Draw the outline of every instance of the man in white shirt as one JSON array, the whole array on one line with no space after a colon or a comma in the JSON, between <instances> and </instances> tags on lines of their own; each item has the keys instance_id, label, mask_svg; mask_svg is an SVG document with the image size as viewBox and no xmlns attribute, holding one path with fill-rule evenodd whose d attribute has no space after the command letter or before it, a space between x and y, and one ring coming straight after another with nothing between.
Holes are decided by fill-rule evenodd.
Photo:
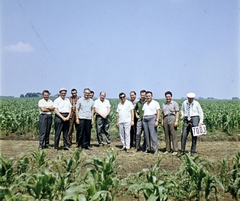
<instances>
[{"instance_id":1,"label":"man in white shirt","mask_svg":"<svg viewBox=\"0 0 240 201\"><path fill-rule=\"evenodd\" d=\"M203 119L204 117L202 109L198 101L194 100L195 94L193 93L188 93L187 96L188 100L185 100L182 105L181 114L181 119L185 120L184 121L182 132L181 141L181 155L184 155L185 152L186 142L189 132L190 131L192 135L192 140L191 153L192 157L196 152L197 136L193 136L192 131L192 127L199 126L201 126L203 123Z\"/></svg>"},{"instance_id":2,"label":"man in white shirt","mask_svg":"<svg viewBox=\"0 0 240 201\"><path fill-rule=\"evenodd\" d=\"M104 92L100 92L99 97L94 103L94 107L96 116L96 129L98 142L100 147L104 145L103 141L103 137L102 134L104 133L106 137L106 141L109 147L111 143L109 130L110 126L110 124L108 116L110 112L110 108L111 106L109 102L105 97L106 97L106 93Z\"/></svg>"},{"instance_id":3,"label":"man in white shirt","mask_svg":"<svg viewBox=\"0 0 240 201\"><path fill-rule=\"evenodd\" d=\"M126 96L125 93L121 92L119 95L119 97L121 102L118 104L116 112L117 112L116 117L117 125L119 128L121 141L123 145L123 146L122 150L126 150L126 152L129 152L130 146L130 129L134 124L134 107L132 103L130 101L126 100Z\"/></svg>"},{"instance_id":4,"label":"man in white shirt","mask_svg":"<svg viewBox=\"0 0 240 201\"><path fill-rule=\"evenodd\" d=\"M61 133L63 130L63 137L64 149L69 149L70 145L68 142L68 137L69 123L69 119L71 115L71 108L72 106L68 98L66 98L66 95L67 91L65 88L61 88L59 92L60 94L60 96L54 100L53 106L54 108L55 115L54 124L55 128L54 147L57 151L59 147L59 142Z\"/></svg>"},{"instance_id":5,"label":"man in white shirt","mask_svg":"<svg viewBox=\"0 0 240 201\"><path fill-rule=\"evenodd\" d=\"M157 155L158 151L158 143L157 128L159 120L160 114L160 106L158 102L152 99L152 93L151 91L147 91L146 93L146 97L147 101L143 106L142 110L144 111L143 118L143 124L145 135L146 146L146 150L145 153L146 153L151 150L150 139L154 153L154 155Z\"/></svg>"},{"instance_id":6,"label":"man in white shirt","mask_svg":"<svg viewBox=\"0 0 240 201\"><path fill-rule=\"evenodd\" d=\"M39 149L48 148L49 146L49 138L52 122L52 112L54 109L52 100L48 99L50 94L48 90L44 90L42 93L42 97L43 97L40 101L39 99L38 105L40 114L39 119L39 127L40 131L39 136Z\"/></svg>"}]
</instances>

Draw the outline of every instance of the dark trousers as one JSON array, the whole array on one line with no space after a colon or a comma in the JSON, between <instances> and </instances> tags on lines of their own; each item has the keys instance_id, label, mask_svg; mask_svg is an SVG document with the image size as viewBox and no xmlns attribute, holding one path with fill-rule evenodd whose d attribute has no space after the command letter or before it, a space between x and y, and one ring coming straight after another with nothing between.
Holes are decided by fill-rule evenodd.
<instances>
[{"instance_id":1,"label":"dark trousers","mask_svg":"<svg viewBox=\"0 0 240 201\"><path fill-rule=\"evenodd\" d=\"M134 118L134 124L135 125L131 126L130 135L130 147L136 146L136 129L137 125L136 127L138 119L135 117Z\"/></svg>"},{"instance_id":2,"label":"dark trousers","mask_svg":"<svg viewBox=\"0 0 240 201\"><path fill-rule=\"evenodd\" d=\"M69 146L67 139L68 137L69 121L64 121L59 117L56 115L55 116L54 122L55 126L55 131L54 144L54 148L57 149L58 149L59 145L59 143L61 132L63 132L63 139L64 147ZM62 113L61 112L62 116L67 117L68 115L68 113Z\"/></svg>"},{"instance_id":3,"label":"dark trousers","mask_svg":"<svg viewBox=\"0 0 240 201\"><path fill-rule=\"evenodd\" d=\"M76 135L76 144L78 140L77 133L78 124L76 124L76 115L74 111L72 114L72 116L69 120L69 124L68 139L68 143L71 144L72 144L72 140L74 127L75 127Z\"/></svg>"},{"instance_id":4,"label":"dark trousers","mask_svg":"<svg viewBox=\"0 0 240 201\"><path fill-rule=\"evenodd\" d=\"M181 151L185 153L186 141L190 130L192 136L192 140L191 153L195 153L196 152L197 136L193 136L192 129L192 127L198 126L199 121L199 117L197 116L194 117L193 116L189 122L187 118L184 118L184 122L183 127L181 139Z\"/></svg>"},{"instance_id":5,"label":"dark trousers","mask_svg":"<svg viewBox=\"0 0 240 201\"><path fill-rule=\"evenodd\" d=\"M110 126L108 117L105 119L98 115L96 115L96 126L97 136L98 142L99 144L103 144L103 138L102 134L105 134L106 138L107 145L111 143L110 138L110 129L109 131Z\"/></svg>"},{"instance_id":6,"label":"dark trousers","mask_svg":"<svg viewBox=\"0 0 240 201\"><path fill-rule=\"evenodd\" d=\"M40 114L39 119L39 131L40 129L39 138L39 145L42 149L43 146L49 146L49 138L52 122L52 114Z\"/></svg>"},{"instance_id":7,"label":"dark trousers","mask_svg":"<svg viewBox=\"0 0 240 201\"><path fill-rule=\"evenodd\" d=\"M91 120L87 119L79 119L80 123L78 127L77 133L78 139L78 147L87 148L90 146L91 132Z\"/></svg>"}]
</instances>

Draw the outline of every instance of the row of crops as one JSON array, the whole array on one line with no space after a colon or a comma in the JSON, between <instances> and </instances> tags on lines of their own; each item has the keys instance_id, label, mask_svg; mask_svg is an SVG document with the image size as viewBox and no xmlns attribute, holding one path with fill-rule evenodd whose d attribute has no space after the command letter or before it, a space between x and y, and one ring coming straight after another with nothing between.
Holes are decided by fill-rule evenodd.
<instances>
[{"instance_id":1,"label":"row of crops","mask_svg":"<svg viewBox=\"0 0 240 201\"><path fill-rule=\"evenodd\" d=\"M38 124L39 112L37 107L39 99L24 99L16 98L14 99L0 99L0 128L1 134L9 135L10 133L26 134L30 133L34 135L38 135ZM201 100L200 103L203 109L204 113L204 122L206 125L208 131L214 134L215 133L222 132L231 135L240 134L240 101L236 100ZM112 109L110 115L111 127L112 135L116 134L116 120L115 113L117 105L119 101L115 99L110 101ZM177 100L177 101L181 107L183 100ZM159 127L159 134L163 133L162 127ZM160 106L165 100L159 100ZM180 130L182 123L180 119L179 124ZM54 129L52 129L52 134L54 133Z\"/></svg>"},{"instance_id":2,"label":"row of crops","mask_svg":"<svg viewBox=\"0 0 240 201\"><path fill-rule=\"evenodd\" d=\"M228 159L224 159L217 164L205 161L197 157L192 158L187 153L182 159L182 163L177 172L164 171L161 167L161 159L150 169L144 169L137 173L132 173L122 178L117 171L119 167L115 163L117 157L112 150L105 158L95 158L91 160L86 160L81 152L73 151L67 158L57 157L50 160L46 158L46 152L37 150L27 156L17 159L7 159L0 155L0 200L9 200L13 201L28 200L53 200L96 201L108 201L127 198L127 200L147 200L155 201L178 200L207 200L217 200L224 196L224 201L231 197L236 200L240 200L240 152Z\"/></svg>"}]
</instances>

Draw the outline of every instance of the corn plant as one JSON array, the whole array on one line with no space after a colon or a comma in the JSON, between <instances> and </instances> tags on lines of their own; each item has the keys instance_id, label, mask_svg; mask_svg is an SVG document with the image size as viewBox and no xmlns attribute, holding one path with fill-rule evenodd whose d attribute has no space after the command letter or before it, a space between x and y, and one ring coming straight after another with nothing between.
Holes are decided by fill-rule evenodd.
<instances>
[{"instance_id":1,"label":"corn plant","mask_svg":"<svg viewBox=\"0 0 240 201\"><path fill-rule=\"evenodd\" d=\"M151 171L148 169L144 169L138 173L137 174L137 181L134 181L134 184L130 185L128 189L129 192L133 193L137 192L137 196L139 199L141 191L143 194L145 199L148 200L160 201L164 201L168 200L169 190L175 186L176 185L174 181L168 180L163 180L163 178L161 178L160 171L160 161L162 160L158 160L157 164L155 164Z\"/></svg>"},{"instance_id":2,"label":"corn plant","mask_svg":"<svg viewBox=\"0 0 240 201\"><path fill-rule=\"evenodd\" d=\"M119 179L118 179L114 170L115 170L115 165L116 155L113 154L109 152L107 157L103 159L96 158L92 160L87 161L87 166L92 166L92 168L88 168L84 178L85 185L86 183L88 187L87 192L87 200L114 200L115 196L116 195L119 183Z\"/></svg>"},{"instance_id":3,"label":"corn plant","mask_svg":"<svg viewBox=\"0 0 240 201\"><path fill-rule=\"evenodd\" d=\"M240 152L238 152L233 159L233 168L231 172L231 185L229 187L230 193L232 194L233 198L237 199L235 200L240 200Z\"/></svg>"},{"instance_id":4,"label":"corn plant","mask_svg":"<svg viewBox=\"0 0 240 201\"><path fill-rule=\"evenodd\" d=\"M14 166L13 159L9 159L9 160L5 158L1 155L0 156L0 181L1 185L2 185L6 187L7 187L14 181L14 177L15 173L14 170Z\"/></svg>"},{"instance_id":5,"label":"corn plant","mask_svg":"<svg viewBox=\"0 0 240 201\"><path fill-rule=\"evenodd\" d=\"M208 171L206 169L204 166L204 163L198 162L198 157L195 157L193 160L189 154L186 154L184 160L185 158L183 165L182 163L181 169L179 173L181 178L185 178L182 180L185 184L188 191L190 200L193 199L197 199L195 200L200 201L203 197L208 201L210 200L210 196L212 192L214 193L216 201L218 199L217 197L218 191L218 187L223 187L220 181L213 175Z\"/></svg>"}]
</instances>

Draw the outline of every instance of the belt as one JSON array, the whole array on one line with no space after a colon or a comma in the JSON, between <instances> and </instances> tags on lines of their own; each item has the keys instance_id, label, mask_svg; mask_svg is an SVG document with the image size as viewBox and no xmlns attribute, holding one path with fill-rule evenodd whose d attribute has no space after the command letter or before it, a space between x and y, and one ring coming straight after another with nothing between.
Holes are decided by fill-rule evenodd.
<instances>
[{"instance_id":1,"label":"belt","mask_svg":"<svg viewBox=\"0 0 240 201\"><path fill-rule=\"evenodd\" d=\"M171 113L170 114L164 115L163 119L164 118L168 116L175 116L175 114Z\"/></svg>"},{"instance_id":2,"label":"belt","mask_svg":"<svg viewBox=\"0 0 240 201\"><path fill-rule=\"evenodd\" d=\"M70 114L67 112L62 112L64 113L60 112L60 114Z\"/></svg>"},{"instance_id":3,"label":"belt","mask_svg":"<svg viewBox=\"0 0 240 201\"><path fill-rule=\"evenodd\" d=\"M198 117L200 116L190 116L191 118ZM185 116L185 120L186 119L189 117Z\"/></svg>"}]
</instances>

